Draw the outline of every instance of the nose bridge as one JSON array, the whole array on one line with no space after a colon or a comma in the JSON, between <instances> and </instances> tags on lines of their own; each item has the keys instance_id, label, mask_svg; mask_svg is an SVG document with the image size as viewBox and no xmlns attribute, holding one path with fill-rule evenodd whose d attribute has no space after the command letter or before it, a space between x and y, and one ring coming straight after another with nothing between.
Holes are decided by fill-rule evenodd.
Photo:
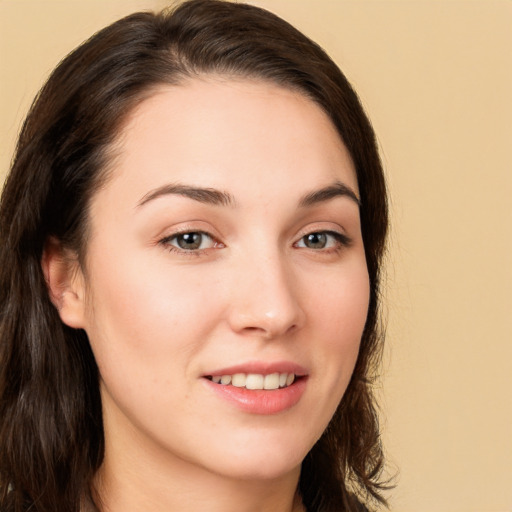
<instances>
[{"instance_id":1,"label":"nose bridge","mask_svg":"<svg viewBox=\"0 0 512 512\"><path fill-rule=\"evenodd\" d=\"M243 262L240 266L236 281L233 285L236 290L231 312L231 323L234 330L258 333L267 338L272 338L286 333L301 326L304 318L292 270L288 264L285 256L277 247L273 248L266 246L244 255Z\"/></svg>"}]
</instances>

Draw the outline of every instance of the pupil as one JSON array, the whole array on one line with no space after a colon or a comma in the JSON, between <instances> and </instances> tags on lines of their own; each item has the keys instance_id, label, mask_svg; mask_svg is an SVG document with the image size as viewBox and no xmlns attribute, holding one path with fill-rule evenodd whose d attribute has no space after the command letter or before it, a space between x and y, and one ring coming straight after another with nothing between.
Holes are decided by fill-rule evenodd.
<instances>
[{"instance_id":1,"label":"pupil","mask_svg":"<svg viewBox=\"0 0 512 512\"><path fill-rule=\"evenodd\" d=\"M327 236L323 233L312 233L306 236L306 245L311 248L324 248L326 244L327 240Z\"/></svg>"},{"instance_id":2,"label":"pupil","mask_svg":"<svg viewBox=\"0 0 512 512\"><path fill-rule=\"evenodd\" d=\"M202 239L201 233L188 233L181 235L178 239L178 245L183 249L196 249L200 247Z\"/></svg>"}]
</instances>

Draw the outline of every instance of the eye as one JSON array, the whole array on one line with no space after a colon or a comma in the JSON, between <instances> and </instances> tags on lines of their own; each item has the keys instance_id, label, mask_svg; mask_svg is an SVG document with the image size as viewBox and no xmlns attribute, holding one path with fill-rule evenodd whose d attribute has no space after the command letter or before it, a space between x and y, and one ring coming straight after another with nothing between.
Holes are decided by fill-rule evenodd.
<instances>
[{"instance_id":1,"label":"eye","mask_svg":"<svg viewBox=\"0 0 512 512\"><path fill-rule=\"evenodd\" d=\"M317 250L328 249L349 245L349 239L343 234L331 231L321 231L319 232L312 232L302 237L296 244L297 247L302 247Z\"/></svg>"},{"instance_id":2,"label":"eye","mask_svg":"<svg viewBox=\"0 0 512 512\"><path fill-rule=\"evenodd\" d=\"M197 231L190 231L177 234L167 237L161 241L161 243L181 251L198 251L212 248L218 245L216 241L208 233Z\"/></svg>"}]
</instances>

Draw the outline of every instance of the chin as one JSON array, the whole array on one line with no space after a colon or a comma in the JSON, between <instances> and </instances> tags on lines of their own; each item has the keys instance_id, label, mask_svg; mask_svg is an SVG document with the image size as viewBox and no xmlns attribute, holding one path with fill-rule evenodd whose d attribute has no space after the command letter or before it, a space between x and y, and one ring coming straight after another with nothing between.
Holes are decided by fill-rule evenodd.
<instances>
[{"instance_id":1,"label":"chin","mask_svg":"<svg viewBox=\"0 0 512 512\"><path fill-rule=\"evenodd\" d=\"M311 447L303 443L295 444L284 441L277 444L269 440L254 440L245 448L225 450L220 463L216 464L216 472L232 478L244 480L271 480L281 478L296 472L300 472L300 467L304 458Z\"/></svg>"},{"instance_id":2,"label":"chin","mask_svg":"<svg viewBox=\"0 0 512 512\"><path fill-rule=\"evenodd\" d=\"M224 467L218 468L217 473L225 477L231 478L235 480L254 481L266 481L277 480L288 477L295 473L299 474L302 460L294 461L283 461L279 465L272 461L267 461L263 462L259 460L257 462L253 461L241 461L228 467Z\"/></svg>"}]
</instances>

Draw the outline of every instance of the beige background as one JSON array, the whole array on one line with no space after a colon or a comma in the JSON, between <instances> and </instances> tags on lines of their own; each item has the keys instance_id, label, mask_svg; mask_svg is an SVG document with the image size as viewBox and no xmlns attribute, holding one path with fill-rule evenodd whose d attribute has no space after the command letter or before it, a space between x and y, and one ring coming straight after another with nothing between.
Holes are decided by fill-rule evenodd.
<instances>
[{"instance_id":1,"label":"beige background","mask_svg":"<svg viewBox=\"0 0 512 512\"><path fill-rule=\"evenodd\" d=\"M512 511L512 170L510 154L512 147L512 1L258 0L259 4L276 11L321 43L340 65L359 92L379 136L392 198L392 229L387 280L388 338L382 393L385 443L392 463L400 470L397 487L391 495L391 510L399 512L447 511L474 512ZM18 128L32 97L60 58L95 30L132 10L164 6L163 0L0 0L0 180L6 171Z\"/></svg>"}]
</instances>

